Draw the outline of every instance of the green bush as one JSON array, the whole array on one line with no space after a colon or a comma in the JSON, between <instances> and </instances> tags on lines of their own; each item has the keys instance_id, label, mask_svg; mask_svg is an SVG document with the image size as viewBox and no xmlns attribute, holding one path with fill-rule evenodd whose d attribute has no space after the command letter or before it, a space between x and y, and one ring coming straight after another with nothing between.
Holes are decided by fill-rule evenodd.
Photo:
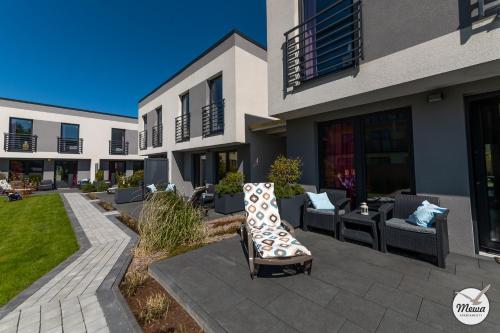
<instances>
[{"instance_id":1,"label":"green bush","mask_svg":"<svg viewBox=\"0 0 500 333\"><path fill-rule=\"evenodd\" d=\"M285 156L279 155L271 166L268 178L270 182L273 182L275 187L275 194L278 199L283 198L287 198L304 193L304 189L298 182L302 173L301 168L302 164L299 158L295 159L287 158Z\"/></svg>"},{"instance_id":2,"label":"green bush","mask_svg":"<svg viewBox=\"0 0 500 333\"><path fill-rule=\"evenodd\" d=\"M118 187L121 188L138 187L143 179L144 179L144 171L142 170L136 170L132 175L128 177L124 176L123 175L118 178Z\"/></svg>"},{"instance_id":3,"label":"green bush","mask_svg":"<svg viewBox=\"0 0 500 333\"><path fill-rule=\"evenodd\" d=\"M221 196L224 195L232 195L243 192L243 188L244 176L241 172L228 172L222 180L215 187L215 192Z\"/></svg>"},{"instance_id":4,"label":"green bush","mask_svg":"<svg viewBox=\"0 0 500 333\"><path fill-rule=\"evenodd\" d=\"M101 192L106 191L109 187L109 186L106 182L102 181L99 181L95 183L95 188L96 192Z\"/></svg>"},{"instance_id":5,"label":"green bush","mask_svg":"<svg viewBox=\"0 0 500 333\"><path fill-rule=\"evenodd\" d=\"M96 186L92 183L87 183L81 186L81 191L85 193L94 192L96 192Z\"/></svg>"},{"instance_id":6,"label":"green bush","mask_svg":"<svg viewBox=\"0 0 500 333\"><path fill-rule=\"evenodd\" d=\"M180 195L173 192L160 192L152 195L150 199L144 203L143 209L139 218L139 222L138 227L140 235L140 247L148 253L160 250L164 250L171 252L181 246L189 246L202 243L205 237L205 230L202 221L202 211L188 202Z\"/></svg>"},{"instance_id":7,"label":"green bush","mask_svg":"<svg viewBox=\"0 0 500 333\"><path fill-rule=\"evenodd\" d=\"M95 180L98 181L103 181L104 179L104 170L100 169L96 171L95 176Z\"/></svg>"}]
</instances>

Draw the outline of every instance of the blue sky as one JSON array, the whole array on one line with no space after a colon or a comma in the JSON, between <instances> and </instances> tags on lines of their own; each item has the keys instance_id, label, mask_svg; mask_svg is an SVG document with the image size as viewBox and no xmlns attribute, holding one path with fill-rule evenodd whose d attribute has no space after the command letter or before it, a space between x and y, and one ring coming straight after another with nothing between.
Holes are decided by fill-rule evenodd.
<instances>
[{"instance_id":1,"label":"blue sky","mask_svg":"<svg viewBox=\"0 0 500 333\"><path fill-rule=\"evenodd\" d=\"M266 33L265 0L206 0L174 1L170 0L140 1L76 0L54 1L50 0L38 1L2 0L0 7L0 97L12 98L134 116L137 116L137 101L235 27L265 46Z\"/></svg>"}]
</instances>

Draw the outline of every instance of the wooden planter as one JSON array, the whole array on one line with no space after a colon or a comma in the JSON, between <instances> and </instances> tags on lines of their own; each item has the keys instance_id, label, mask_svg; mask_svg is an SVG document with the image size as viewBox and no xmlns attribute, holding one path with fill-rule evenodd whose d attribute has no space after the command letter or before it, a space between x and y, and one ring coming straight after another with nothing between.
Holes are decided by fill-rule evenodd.
<instances>
[{"instance_id":1,"label":"wooden planter","mask_svg":"<svg viewBox=\"0 0 500 333\"><path fill-rule=\"evenodd\" d=\"M221 196L217 195L215 197L215 212L223 214L228 214L242 211L245 209L244 204L244 192L231 195L225 195Z\"/></svg>"}]
</instances>

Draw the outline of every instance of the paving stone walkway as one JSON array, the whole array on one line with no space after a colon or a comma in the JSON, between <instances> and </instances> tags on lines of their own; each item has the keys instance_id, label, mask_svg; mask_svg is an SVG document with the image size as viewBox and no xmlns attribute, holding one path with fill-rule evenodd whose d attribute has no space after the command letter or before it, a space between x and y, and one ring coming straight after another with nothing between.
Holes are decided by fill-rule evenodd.
<instances>
[{"instance_id":1,"label":"paving stone walkway","mask_svg":"<svg viewBox=\"0 0 500 333\"><path fill-rule=\"evenodd\" d=\"M89 243L90 247L75 260L42 286L14 310L0 320L0 333L15 332L23 333L29 332L110 332L102 307L98 300L96 292L110 272L131 240L129 236L113 223L84 197L78 193L64 193L63 195L69 204Z\"/></svg>"}]
</instances>

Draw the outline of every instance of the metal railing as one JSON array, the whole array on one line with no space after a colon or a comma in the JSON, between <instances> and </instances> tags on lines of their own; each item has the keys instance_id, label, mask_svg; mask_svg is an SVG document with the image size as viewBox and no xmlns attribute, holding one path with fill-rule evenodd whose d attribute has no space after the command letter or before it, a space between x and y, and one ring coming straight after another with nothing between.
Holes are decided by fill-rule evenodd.
<instances>
[{"instance_id":1,"label":"metal railing","mask_svg":"<svg viewBox=\"0 0 500 333\"><path fill-rule=\"evenodd\" d=\"M361 8L361 1L350 3L344 0L337 0L331 5L297 26L285 32L284 63L284 77L286 89L296 87L309 80L328 74L334 73L352 67L358 67L362 57Z\"/></svg>"},{"instance_id":2,"label":"metal railing","mask_svg":"<svg viewBox=\"0 0 500 333\"><path fill-rule=\"evenodd\" d=\"M63 153L82 154L83 152L83 140L82 138L76 139L71 139L58 137L57 140L57 145L58 153Z\"/></svg>"},{"instance_id":3,"label":"metal railing","mask_svg":"<svg viewBox=\"0 0 500 333\"><path fill-rule=\"evenodd\" d=\"M35 135L28 134L8 133L4 133L4 150L11 152L37 152L37 136Z\"/></svg>"},{"instance_id":4,"label":"metal railing","mask_svg":"<svg viewBox=\"0 0 500 333\"><path fill-rule=\"evenodd\" d=\"M187 113L182 115L175 118L175 139L177 143L189 140L190 138L190 113Z\"/></svg>"},{"instance_id":5,"label":"metal railing","mask_svg":"<svg viewBox=\"0 0 500 333\"><path fill-rule=\"evenodd\" d=\"M474 20L474 18L479 19L490 16L495 15L499 17L500 17L500 1L498 0L478 0L477 3L477 17L472 17Z\"/></svg>"},{"instance_id":6,"label":"metal railing","mask_svg":"<svg viewBox=\"0 0 500 333\"><path fill-rule=\"evenodd\" d=\"M110 140L109 143L109 154L112 155L128 155L128 152L129 142L127 142L119 140Z\"/></svg>"},{"instance_id":7,"label":"metal railing","mask_svg":"<svg viewBox=\"0 0 500 333\"><path fill-rule=\"evenodd\" d=\"M145 150L147 147L147 132L146 130L139 132L139 149L141 150Z\"/></svg>"},{"instance_id":8,"label":"metal railing","mask_svg":"<svg viewBox=\"0 0 500 333\"><path fill-rule=\"evenodd\" d=\"M224 133L224 110L225 100L223 99L202 107L202 136L207 137Z\"/></svg>"},{"instance_id":9,"label":"metal railing","mask_svg":"<svg viewBox=\"0 0 500 333\"><path fill-rule=\"evenodd\" d=\"M162 136L163 128L162 124L160 124L158 125L153 127L152 130L152 146L154 147L158 147L162 146Z\"/></svg>"}]
</instances>

